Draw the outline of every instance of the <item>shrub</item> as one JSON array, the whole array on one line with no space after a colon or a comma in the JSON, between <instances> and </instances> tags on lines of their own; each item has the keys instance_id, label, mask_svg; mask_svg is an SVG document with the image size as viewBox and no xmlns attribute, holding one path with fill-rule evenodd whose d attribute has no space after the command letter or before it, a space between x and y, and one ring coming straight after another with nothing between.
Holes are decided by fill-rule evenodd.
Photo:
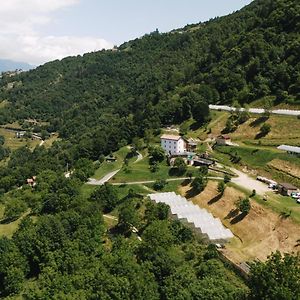
<instances>
[{"instance_id":1,"label":"shrub","mask_svg":"<svg viewBox=\"0 0 300 300\"><path fill-rule=\"evenodd\" d=\"M157 179L153 185L154 190L159 191L157 190L162 190L165 186L167 184L166 180L158 179L158 181Z\"/></svg>"}]
</instances>

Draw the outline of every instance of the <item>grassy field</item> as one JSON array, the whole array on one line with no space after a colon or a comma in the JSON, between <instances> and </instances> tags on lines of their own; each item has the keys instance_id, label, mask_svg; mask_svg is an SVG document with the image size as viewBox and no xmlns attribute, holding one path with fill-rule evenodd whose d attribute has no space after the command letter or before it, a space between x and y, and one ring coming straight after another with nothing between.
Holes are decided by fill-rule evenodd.
<instances>
[{"instance_id":1,"label":"grassy field","mask_svg":"<svg viewBox=\"0 0 300 300\"><path fill-rule=\"evenodd\" d=\"M118 193L120 199L121 199L127 196L130 190L137 194L142 195L146 195L152 192L151 187L149 188L145 185L123 185L121 186L116 186L116 189Z\"/></svg>"},{"instance_id":2,"label":"grassy field","mask_svg":"<svg viewBox=\"0 0 300 300\"><path fill-rule=\"evenodd\" d=\"M151 172L149 166L148 157L143 157L145 158L137 163L131 163L127 168L123 167L120 172L116 174L114 178L112 178L112 182L120 182L118 183L126 182L147 181L161 179L166 179L170 178L183 177L187 175L183 175L177 176L172 174L170 166L168 166L166 161L161 162L159 165L159 169L155 172ZM188 171L190 171L195 174L197 173L197 169L193 167L188 167Z\"/></svg>"},{"instance_id":3,"label":"grassy field","mask_svg":"<svg viewBox=\"0 0 300 300\"><path fill-rule=\"evenodd\" d=\"M50 148L55 141L59 141L60 140L58 136L58 134L55 134L51 135L49 139L46 139L43 145L47 148Z\"/></svg>"},{"instance_id":4,"label":"grassy field","mask_svg":"<svg viewBox=\"0 0 300 300\"><path fill-rule=\"evenodd\" d=\"M164 179L168 178L169 167L165 161L159 164L159 168L157 172L151 172L149 168L148 158L147 157L135 164L130 164L127 168L123 168L113 179L112 182L130 182L148 180Z\"/></svg>"},{"instance_id":5,"label":"grassy field","mask_svg":"<svg viewBox=\"0 0 300 300\"><path fill-rule=\"evenodd\" d=\"M261 205L266 207L270 209L280 215L282 215L285 213L291 213L289 217L292 220L299 225L300 225L300 204L297 203L295 199L292 198L287 196L283 196L274 192L271 191L265 195L267 195L267 201L265 201L260 197L257 195L251 198ZM228 186L233 188L238 191L239 191L248 197L250 196L250 192L242 187L230 182Z\"/></svg>"},{"instance_id":6,"label":"grassy field","mask_svg":"<svg viewBox=\"0 0 300 300\"><path fill-rule=\"evenodd\" d=\"M0 237L4 237L11 238L18 228L20 223L25 216L28 215L29 211L25 212L20 218L12 222L8 223L0 223ZM4 218L3 217L4 212L5 208L1 203L0 208L0 219Z\"/></svg>"},{"instance_id":7,"label":"grassy field","mask_svg":"<svg viewBox=\"0 0 300 300\"><path fill-rule=\"evenodd\" d=\"M205 126L198 128L192 128L193 126L194 121L193 120L189 120L185 122L182 126L187 128L188 132L187 131L186 137L189 138L199 139L203 141L209 137L209 135L219 135L222 130L224 129L227 119L229 115L227 112L211 111L211 115L212 119L210 123L206 126Z\"/></svg>"},{"instance_id":8,"label":"grassy field","mask_svg":"<svg viewBox=\"0 0 300 300\"><path fill-rule=\"evenodd\" d=\"M283 152L277 151L277 149L269 148L271 149L266 149L256 148L245 146L236 147L228 146L219 146L215 149L225 154L232 154L237 153L237 155L241 157L241 161L254 167L265 167L267 163L271 162L272 160L277 159L290 162L300 166L300 160L293 156Z\"/></svg>"},{"instance_id":9,"label":"grassy field","mask_svg":"<svg viewBox=\"0 0 300 300\"><path fill-rule=\"evenodd\" d=\"M159 191L156 191L159 192L176 192L176 194L179 190L179 187L186 181L182 182L184 181L169 181L171 182L167 182L167 183L163 189ZM145 184L145 186L149 188L150 189L152 189L154 193L155 191L153 189L153 184Z\"/></svg>"},{"instance_id":10,"label":"grassy field","mask_svg":"<svg viewBox=\"0 0 300 300\"><path fill-rule=\"evenodd\" d=\"M260 128L264 122L259 116L253 115L248 121L238 127L236 131L229 135L236 141L251 141L253 144L260 145L276 146L282 144L286 144L295 145L300 143L300 119L297 119L297 117L289 116L285 116L271 115L265 123L269 124L271 127L271 132L264 137L259 139L255 138L260 131Z\"/></svg>"},{"instance_id":11,"label":"grassy field","mask_svg":"<svg viewBox=\"0 0 300 300\"><path fill-rule=\"evenodd\" d=\"M298 176L300 172L300 159L294 156L281 151L279 151L275 148L269 147L270 148L263 147L261 148L243 145L239 147L223 146L218 146L214 154L215 158L227 165L232 165L232 162L230 160L230 156L236 153L241 159L240 164L249 166L247 167L255 171L253 175L257 174L265 176L271 177L278 182L289 182L300 186L300 179Z\"/></svg>"},{"instance_id":12,"label":"grassy field","mask_svg":"<svg viewBox=\"0 0 300 300\"><path fill-rule=\"evenodd\" d=\"M295 145L300 144L300 119L294 116L287 116L271 115L266 123L271 125L271 130L269 134L259 139L255 139L264 121L259 115L253 114L252 113L250 119L243 124L239 125L235 131L229 134L234 141L250 143L261 146L265 145L268 146L276 146L282 144L286 144ZM222 133L222 130L225 128L226 122L230 115L230 113L222 111L211 111L211 122L206 126L194 129L192 128L193 122L189 120L183 123L181 127L187 128L188 132L186 136L188 137L197 138L204 140L210 136L216 136Z\"/></svg>"},{"instance_id":13,"label":"grassy field","mask_svg":"<svg viewBox=\"0 0 300 300\"><path fill-rule=\"evenodd\" d=\"M143 195L153 192L152 187L151 185L125 185L126 184L119 186L115 186L115 188L117 192L120 199L121 199L127 196L130 190L131 190L135 193ZM80 191L81 195L85 198L89 198L93 191L97 189L100 186L95 186L86 184L82 186Z\"/></svg>"},{"instance_id":14,"label":"grassy field","mask_svg":"<svg viewBox=\"0 0 300 300\"><path fill-rule=\"evenodd\" d=\"M14 150L23 146L27 146L32 149L36 147L36 146L40 144L40 142L39 140L35 140L22 138L16 138L14 132L6 130L7 129L0 128L0 135L4 136L5 140L5 146L11 148L9 149Z\"/></svg>"},{"instance_id":15,"label":"grassy field","mask_svg":"<svg viewBox=\"0 0 300 300\"><path fill-rule=\"evenodd\" d=\"M114 171L121 168L123 166L124 160L126 157L126 155L131 151L127 148L129 147L124 147L117 151L118 152L113 153L114 155L117 159L115 162L110 162L104 161L98 169L96 170L94 176L93 174L93 178L98 179L100 179L110 172Z\"/></svg>"}]
</instances>

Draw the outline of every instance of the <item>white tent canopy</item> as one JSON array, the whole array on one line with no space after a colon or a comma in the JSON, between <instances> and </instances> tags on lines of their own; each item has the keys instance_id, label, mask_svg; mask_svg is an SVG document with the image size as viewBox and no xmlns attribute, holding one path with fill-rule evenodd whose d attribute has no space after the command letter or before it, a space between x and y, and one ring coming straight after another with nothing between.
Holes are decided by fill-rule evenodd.
<instances>
[{"instance_id":1,"label":"white tent canopy","mask_svg":"<svg viewBox=\"0 0 300 300\"><path fill-rule=\"evenodd\" d=\"M210 241L214 242L218 242L222 240L226 240L233 237L232 233L229 229L225 228L219 219L214 218L212 214L189 201L185 198L181 196L177 195L173 192L169 192L167 193L163 193L149 194L150 199L157 203L161 202L169 205L172 214L177 216L178 219L184 219L193 224L195 228L200 230Z\"/></svg>"}]
</instances>

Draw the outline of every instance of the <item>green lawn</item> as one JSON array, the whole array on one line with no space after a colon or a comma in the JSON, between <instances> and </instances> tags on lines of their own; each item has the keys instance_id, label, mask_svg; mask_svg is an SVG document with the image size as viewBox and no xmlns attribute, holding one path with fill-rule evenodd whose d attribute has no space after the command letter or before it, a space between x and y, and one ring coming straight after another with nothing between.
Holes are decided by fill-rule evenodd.
<instances>
[{"instance_id":1,"label":"green lawn","mask_svg":"<svg viewBox=\"0 0 300 300\"><path fill-rule=\"evenodd\" d=\"M114 153L114 156L118 159L114 162L110 162L104 161L98 169L96 170L94 176L93 174L93 178L98 179L100 179L110 172L114 171L121 168L124 162L126 155L131 151L126 147L121 148L121 149Z\"/></svg>"},{"instance_id":2,"label":"green lawn","mask_svg":"<svg viewBox=\"0 0 300 300\"><path fill-rule=\"evenodd\" d=\"M168 182L167 183L163 189L159 191L156 192L174 192L176 193L179 187L182 183L184 181L179 181L180 180L176 181L172 181ZM144 185L148 187L148 188L153 189L153 184L146 184Z\"/></svg>"},{"instance_id":3,"label":"green lawn","mask_svg":"<svg viewBox=\"0 0 300 300\"><path fill-rule=\"evenodd\" d=\"M177 176L173 176L170 173L170 166L168 166L166 160L165 160L159 164L159 169L155 172L151 172L149 168L149 164L148 157L143 157L145 158L137 163L128 164L130 165L127 167L123 167L121 171L112 178L112 182L120 182L118 183L126 182L147 181L160 179L164 179L180 177L185 177L186 175ZM193 167L189 167L187 171L192 171L193 173L197 173L197 169Z\"/></svg>"},{"instance_id":4,"label":"green lawn","mask_svg":"<svg viewBox=\"0 0 300 300\"><path fill-rule=\"evenodd\" d=\"M242 162L255 168L265 168L266 164L274 159L278 159L285 160L291 162L300 166L300 159L286 153L280 152L275 148L271 148L267 149L266 147L262 148L250 146L242 146L238 147L226 146L218 146L215 150L224 154L237 153L241 158L241 162Z\"/></svg>"},{"instance_id":5,"label":"green lawn","mask_svg":"<svg viewBox=\"0 0 300 300\"><path fill-rule=\"evenodd\" d=\"M169 171L169 167L165 161L159 164L159 168L157 172L151 172L149 168L148 158L147 157L135 164L130 164L127 168L123 168L113 179L112 181L115 182L128 182L141 181L148 180L165 179L169 177L168 173Z\"/></svg>"},{"instance_id":6,"label":"green lawn","mask_svg":"<svg viewBox=\"0 0 300 300\"><path fill-rule=\"evenodd\" d=\"M14 132L3 129L5 128L0 128L0 135L4 136L5 140L5 144L4 145L12 150L14 150L21 147L26 145L30 148L32 149L36 147L40 142L39 140L35 140L22 138L16 138Z\"/></svg>"},{"instance_id":7,"label":"green lawn","mask_svg":"<svg viewBox=\"0 0 300 300\"><path fill-rule=\"evenodd\" d=\"M0 237L4 237L11 238L18 228L20 223L25 216L29 214L30 211L29 210L23 214L20 218L14 221L13 222L0 224ZM4 212L5 208L4 205L0 205L0 219L4 218L3 217Z\"/></svg>"},{"instance_id":8,"label":"green lawn","mask_svg":"<svg viewBox=\"0 0 300 300\"><path fill-rule=\"evenodd\" d=\"M294 198L288 197L283 196L272 193L270 193L269 196L268 201L264 201L260 199L259 200L258 202L267 206L271 208L280 214L282 213L286 213L290 211L292 212L290 217L298 223L300 224L300 204L298 204Z\"/></svg>"},{"instance_id":9,"label":"green lawn","mask_svg":"<svg viewBox=\"0 0 300 300\"><path fill-rule=\"evenodd\" d=\"M80 190L80 194L85 198L89 198L89 197L91 194L98 186L91 185L85 184L81 186Z\"/></svg>"},{"instance_id":10,"label":"green lawn","mask_svg":"<svg viewBox=\"0 0 300 300\"><path fill-rule=\"evenodd\" d=\"M143 195L147 195L147 194L151 193L151 190L150 190L144 185L123 185L121 186L116 186L116 189L118 193L120 199L121 199L127 196L130 190L131 190L135 193ZM151 189L151 187L149 188Z\"/></svg>"}]
</instances>

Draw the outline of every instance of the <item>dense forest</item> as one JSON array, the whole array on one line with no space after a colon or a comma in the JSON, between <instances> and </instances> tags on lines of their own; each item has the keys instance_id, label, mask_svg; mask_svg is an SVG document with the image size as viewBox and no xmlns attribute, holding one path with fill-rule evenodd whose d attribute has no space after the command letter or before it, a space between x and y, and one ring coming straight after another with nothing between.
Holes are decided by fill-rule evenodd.
<instances>
[{"instance_id":1,"label":"dense forest","mask_svg":"<svg viewBox=\"0 0 300 300\"><path fill-rule=\"evenodd\" d=\"M13 77L2 77L0 85L1 90L0 98L8 100L10 104L0 110L0 123L4 124L12 121L33 118L49 121L48 131L59 131L61 137L75 140L85 145L85 156L95 159L102 153L106 153L129 141L136 135L142 136L146 129L158 128L162 124L177 123L189 118L194 109L201 103L229 103L238 102L242 105L271 94L276 97L275 102L300 103L300 67L299 63L300 47L300 5L298 0L256 0L242 10L225 17L218 18L163 34L155 31L140 38L123 44L113 51L100 51L48 63L32 71Z\"/></svg>"},{"instance_id":2,"label":"dense forest","mask_svg":"<svg viewBox=\"0 0 300 300\"><path fill-rule=\"evenodd\" d=\"M77 173L68 178L62 174L49 169L41 172L37 178L37 185L33 188L24 185L22 189L15 189L5 194L1 200L6 203L5 218L1 222L9 222L25 212L18 229L10 239L4 237L0 237L0 297L10 299L52 299L166 299L241 300L245 299L268 300L288 299L297 300L300 294L299 276L300 268L300 257L289 255L283 256L279 253L273 254L266 263L256 262L251 265L251 272L248 281L244 280L235 273L231 266L221 261L214 245L206 245L197 234L177 220L169 218L169 207L164 204L155 204L131 190L124 197L120 197L115 187L108 184L99 187L86 197L80 191L82 187L81 175L91 169L87 162L81 161L78 167ZM118 211L118 220L116 224L110 225L104 221L105 214Z\"/></svg>"},{"instance_id":3,"label":"dense forest","mask_svg":"<svg viewBox=\"0 0 300 300\"><path fill-rule=\"evenodd\" d=\"M48 63L33 70L11 77L3 75L0 81L0 98L6 102L0 107L0 123L5 124L17 121L24 126L29 118L41 121L35 130L49 134L57 131L62 139L49 148L41 146L33 150L23 147L11 152L4 145L4 139L0 137L0 158L10 157L0 168L0 186L1 202L5 207L3 223L8 223L23 216L18 229L11 238L0 238L0 298L15 299L176 299L241 300L246 299L297 300L300 295L299 272L299 256L275 254L266 262L253 262L248 280L241 279L229 265L221 261L214 245L207 245L189 228L170 218L168 205L156 205L130 190L126 196L120 196L115 187L107 184L87 195L82 192L83 184L94 172L98 159L127 144L137 137L146 139L159 132L160 126L181 122L192 117L200 124L206 122L209 116L208 103L238 103L242 105L272 94L276 103L299 104L300 92L300 4L295 0L256 0L243 9L230 15L162 34L156 31L135 40L127 42L112 51L101 51ZM110 226L104 221L105 215L112 211L118 216L117 224ZM26 179L36 175L36 187L25 186ZM65 175L66 166L74 171L68 179Z\"/></svg>"}]
</instances>

